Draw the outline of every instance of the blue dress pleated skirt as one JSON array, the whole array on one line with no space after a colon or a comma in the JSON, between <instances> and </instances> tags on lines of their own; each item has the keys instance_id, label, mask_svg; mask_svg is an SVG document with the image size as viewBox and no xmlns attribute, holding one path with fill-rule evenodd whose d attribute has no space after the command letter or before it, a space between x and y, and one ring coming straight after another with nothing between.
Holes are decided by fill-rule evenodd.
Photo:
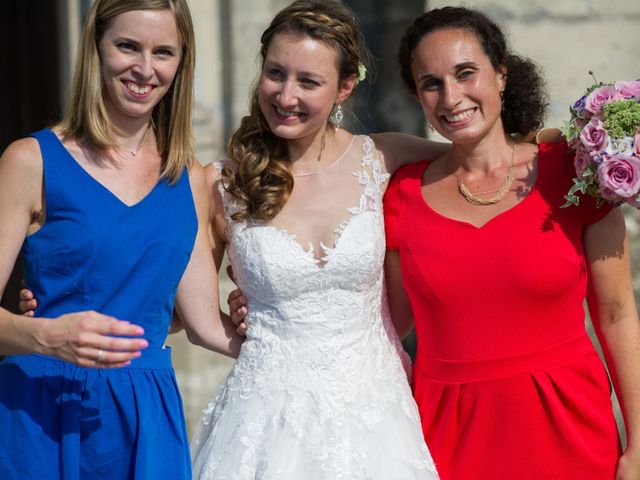
<instances>
[{"instance_id":1,"label":"blue dress pleated skirt","mask_svg":"<svg viewBox=\"0 0 640 480\"><path fill-rule=\"evenodd\" d=\"M3 446L13 445L12 449L0 448L0 479L59 479L72 480L125 479L190 479L188 446L181 400L172 367L170 349L150 349L129 367L118 369L93 369L80 367L54 358L37 355L15 356L5 359L0 370L0 397Z\"/></svg>"},{"instance_id":2,"label":"blue dress pleated skirt","mask_svg":"<svg viewBox=\"0 0 640 480\"><path fill-rule=\"evenodd\" d=\"M163 347L170 325L177 286L189 260L197 230L197 220L187 172L174 185L162 179L142 201L132 206L124 204L77 163L51 130L44 130L32 135L38 140L43 159L47 219L45 225L27 238L23 247L26 282L40 302L35 316L52 319L66 313L93 310L142 326L150 346L129 367L115 369L96 369L80 367L55 358L39 355L21 355L6 357L0 364L0 480L148 480L155 479L182 480L191 478L190 459L182 403L171 361L171 350Z\"/></svg>"}]
</instances>

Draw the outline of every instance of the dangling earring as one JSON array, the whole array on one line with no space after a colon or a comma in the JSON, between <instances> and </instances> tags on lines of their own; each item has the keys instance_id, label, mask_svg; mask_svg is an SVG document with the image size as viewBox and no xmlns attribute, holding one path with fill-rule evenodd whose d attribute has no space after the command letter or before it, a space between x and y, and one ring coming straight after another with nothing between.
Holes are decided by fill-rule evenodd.
<instances>
[{"instance_id":1,"label":"dangling earring","mask_svg":"<svg viewBox=\"0 0 640 480\"><path fill-rule=\"evenodd\" d=\"M334 108L333 119L335 126L335 131L339 130L344 116L342 110L342 108L340 104L336 104Z\"/></svg>"},{"instance_id":2,"label":"dangling earring","mask_svg":"<svg viewBox=\"0 0 640 480\"><path fill-rule=\"evenodd\" d=\"M501 102L501 111L504 111L504 89L499 91L499 94Z\"/></svg>"}]
</instances>

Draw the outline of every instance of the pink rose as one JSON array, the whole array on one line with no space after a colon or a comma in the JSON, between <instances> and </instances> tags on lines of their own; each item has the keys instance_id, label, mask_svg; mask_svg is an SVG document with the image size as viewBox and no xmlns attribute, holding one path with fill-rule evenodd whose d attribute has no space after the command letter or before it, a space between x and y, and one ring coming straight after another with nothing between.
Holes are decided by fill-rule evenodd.
<instances>
[{"instance_id":1,"label":"pink rose","mask_svg":"<svg viewBox=\"0 0 640 480\"><path fill-rule=\"evenodd\" d=\"M598 117L593 117L587 125L582 130L580 134L580 140L585 147L591 151L597 153L602 151L606 147L608 139L607 131L604 128L603 123Z\"/></svg>"},{"instance_id":2,"label":"pink rose","mask_svg":"<svg viewBox=\"0 0 640 480\"><path fill-rule=\"evenodd\" d=\"M615 88L620 96L627 98L634 97L640 101L640 80L636 80L634 81L619 81L615 83Z\"/></svg>"},{"instance_id":3,"label":"pink rose","mask_svg":"<svg viewBox=\"0 0 640 480\"><path fill-rule=\"evenodd\" d=\"M597 175L599 186L599 192L605 200L616 202L636 196L640 190L640 161L637 157L620 155L609 158L605 158L598 168Z\"/></svg>"},{"instance_id":4,"label":"pink rose","mask_svg":"<svg viewBox=\"0 0 640 480\"><path fill-rule=\"evenodd\" d=\"M594 89L587 97L585 103L585 109L595 115L601 115L603 106L615 100L622 98L614 86L605 86Z\"/></svg>"},{"instance_id":5,"label":"pink rose","mask_svg":"<svg viewBox=\"0 0 640 480\"><path fill-rule=\"evenodd\" d=\"M594 163L592 157L584 146L579 145L576 151L574 159L574 164L575 172L579 178L585 170L586 171L588 167Z\"/></svg>"}]
</instances>

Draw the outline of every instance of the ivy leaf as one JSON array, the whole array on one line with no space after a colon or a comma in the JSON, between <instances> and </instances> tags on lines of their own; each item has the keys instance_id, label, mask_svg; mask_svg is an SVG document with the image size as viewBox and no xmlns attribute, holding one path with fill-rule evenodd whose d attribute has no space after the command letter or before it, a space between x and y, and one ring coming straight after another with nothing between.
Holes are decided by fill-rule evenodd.
<instances>
[{"instance_id":1,"label":"ivy leaf","mask_svg":"<svg viewBox=\"0 0 640 480\"><path fill-rule=\"evenodd\" d=\"M579 204L579 197L573 194L569 194L564 196L564 197L567 201L559 208L566 208L573 205L578 206Z\"/></svg>"}]
</instances>

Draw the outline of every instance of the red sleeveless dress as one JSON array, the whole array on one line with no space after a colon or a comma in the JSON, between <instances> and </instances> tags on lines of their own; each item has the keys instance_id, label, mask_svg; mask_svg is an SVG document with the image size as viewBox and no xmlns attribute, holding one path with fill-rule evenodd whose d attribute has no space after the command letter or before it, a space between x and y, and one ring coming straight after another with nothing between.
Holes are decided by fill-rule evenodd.
<instances>
[{"instance_id":1,"label":"red sleeveless dress","mask_svg":"<svg viewBox=\"0 0 640 480\"><path fill-rule=\"evenodd\" d=\"M582 242L584 227L601 219L611 210L608 206L597 208L590 198L583 198L579 207L560 208L572 181L572 156L564 143L539 146L537 183L527 197L480 228L441 215L429 207L421 193L421 178L429 163L423 162L401 168L391 181L385 197L385 217L388 249L399 250L404 284L413 308L418 347L412 382L426 440L443 480L503 479L524 480L613 479L620 448L610 398L610 384L604 367L585 330L584 301L589 277Z\"/></svg>"}]
</instances>

